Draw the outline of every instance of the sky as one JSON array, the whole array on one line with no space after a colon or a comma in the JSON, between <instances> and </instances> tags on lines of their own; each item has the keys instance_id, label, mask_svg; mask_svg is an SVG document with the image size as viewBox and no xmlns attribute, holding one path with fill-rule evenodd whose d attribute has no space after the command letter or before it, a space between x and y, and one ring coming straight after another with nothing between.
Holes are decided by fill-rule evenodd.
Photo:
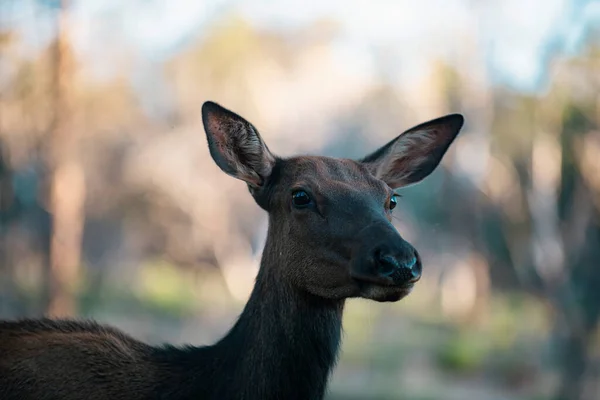
<instances>
[{"instance_id":1,"label":"sky","mask_svg":"<svg viewBox=\"0 0 600 400\"><path fill-rule=\"evenodd\" d=\"M385 51L392 68L399 68L389 73L404 80L417 79L424 71L423 66L433 58L454 59L460 56L465 40L474 43L480 49L488 76L492 83L506 85L525 92L541 91L548 82L548 61L557 54L575 54L581 50L586 32L593 26L600 27L600 1L588 0L364 0L331 0L327 1L267 0L73 0L75 47L99 71L110 74L111 53L124 45L150 63L158 63L205 34L210 26L221 17L232 12L243 16L259 28L285 30L303 26L323 17L337 22L341 30L334 44L336 53L348 68L355 70L357 74L372 74L379 65L376 61L377 54ZM48 11L58 0L0 0L0 23L18 28L31 44L43 45L52 35L52 14Z\"/></svg>"}]
</instances>

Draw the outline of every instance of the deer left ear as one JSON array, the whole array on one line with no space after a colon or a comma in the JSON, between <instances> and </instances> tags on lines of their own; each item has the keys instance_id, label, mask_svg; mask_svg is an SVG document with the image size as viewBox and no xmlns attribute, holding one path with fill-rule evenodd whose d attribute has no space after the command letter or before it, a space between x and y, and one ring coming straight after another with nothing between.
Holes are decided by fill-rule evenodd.
<instances>
[{"instance_id":1,"label":"deer left ear","mask_svg":"<svg viewBox=\"0 0 600 400\"><path fill-rule=\"evenodd\" d=\"M211 156L217 165L227 174L241 180L245 181L252 190L260 188L271 174L275 161L275 157L269 150L267 146L254 126L239 115L213 102L205 102L202 107L202 117Z\"/></svg>"},{"instance_id":2,"label":"deer left ear","mask_svg":"<svg viewBox=\"0 0 600 400\"><path fill-rule=\"evenodd\" d=\"M373 175L387 183L392 188L398 188L419 182L433 172L440 162L449 147L462 128L464 121L463 115L458 114L451 114L416 126L406 131L376 151L367 156L360 161L370 169Z\"/></svg>"}]
</instances>

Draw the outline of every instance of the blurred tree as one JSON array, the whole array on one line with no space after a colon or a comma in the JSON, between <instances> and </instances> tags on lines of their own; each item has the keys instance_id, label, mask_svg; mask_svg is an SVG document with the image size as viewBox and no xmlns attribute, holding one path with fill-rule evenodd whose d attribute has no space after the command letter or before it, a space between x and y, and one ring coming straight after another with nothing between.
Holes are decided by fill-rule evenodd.
<instances>
[{"instance_id":1,"label":"blurred tree","mask_svg":"<svg viewBox=\"0 0 600 400\"><path fill-rule=\"evenodd\" d=\"M493 220L486 230L499 234L500 238L489 237L488 247L499 240L508 245L510 261L525 288L549 302L554 320L553 345L562 377L556 400L571 400L582 399L589 372L590 350L600 315L600 268L600 215L598 201L599 191L594 191L593 180L585 178L595 173L600 155L596 144L600 123L598 114L600 85L597 75L600 58L593 48L587 54L558 63L553 84L547 96L539 98L499 91L495 94L494 145L497 154L502 154L504 162L509 162L517 184L510 202L496 205L502 209L501 218ZM585 163L583 151L593 155L594 162Z\"/></svg>"},{"instance_id":2,"label":"blurred tree","mask_svg":"<svg viewBox=\"0 0 600 400\"><path fill-rule=\"evenodd\" d=\"M83 171L77 149L77 133L73 118L73 76L75 68L72 50L69 41L69 0L62 0L58 18L57 35L54 51L53 67L54 71L54 119L49 138L50 161L50 192L49 205L52 218L52 233L50 247L49 296L47 313L54 316L74 315L76 311L75 286L79 277L79 268L81 261L81 245L84 217L85 184Z\"/></svg>"},{"instance_id":3,"label":"blurred tree","mask_svg":"<svg viewBox=\"0 0 600 400\"><path fill-rule=\"evenodd\" d=\"M9 163L7 159L8 148L4 143L2 132L4 129L2 109L4 105L3 96L5 90L0 90L0 239L3 233L3 229L7 223L9 218L9 214L13 201L12 184ZM8 31L0 31L0 70L4 69L5 60L7 56L8 50L11 46L14 40L14 36L12 32ZM5 88L3 82L6 78L0 75L0 88ZM5 251L0 251L0 255L4 255ZM0 263L2 263L3 259L0 259ZM0 264L0 268L4 267Z\"/></svg>"},{"instance_id":4,"label":"blurred tree","mask_svg":"<svg viewBox=\"0 0 600 400\"><path fill-rule=\"evenodd\" d=\"M12 292L10 283L10 274L11 270L8 265L9 261L8 256L8 251L6 237L9 223L14 219L14 200L12 184L12 177L6 157L7 150L3 142L2 136L0 136L0 299L4 299L0 303L5 303L7 298L12 298Z\"/></svg>"},{"instance_id":5,"label":"blurred tree","mask_svg":"<svg viewBox=\"0 0 600 400\"><path fill-rule=\"evenodd\" d=\"M582 398L588 371L592 343L600 315L600 268L600 208L594 198L598 196L587 183L585 177L590 172L585 170L587 166L580 162L583 150L576 145L588 141L591 135L598 135L600 123L594 119L598 117L584 111L589 105L574 104L569 102L564 109L561 131L561 180L558 194L557 211L562 244L563 274L546 283L555 300L556 307L559 308L554 331L559 344L558 351L563 373L561 387L556 400L573 400ZM597 152L595 158L597 164L600 156ZM600 105L593 102L595 110Z\"/></svg>"}]
</instances>

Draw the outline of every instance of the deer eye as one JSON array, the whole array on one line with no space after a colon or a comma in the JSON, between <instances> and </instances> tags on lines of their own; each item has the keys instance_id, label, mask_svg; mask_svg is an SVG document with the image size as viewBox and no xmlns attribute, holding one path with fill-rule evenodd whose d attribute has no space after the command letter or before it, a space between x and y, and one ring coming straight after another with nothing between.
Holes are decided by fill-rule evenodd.
<instances>
[{"instance_id":1,"label":"deer eye","mask_svg":"<svg viewBox=\"0 0 600 400\"><path fill-rule=\"evenodd\" d=\"M312 201L310 197L306 191L302 190L297 190L292 193L292 202L294 206L298 208L302 208L307 206L311 204Z\"/></svg>"},{"instance_id":2,"label":"deer eye","mask_svg":"<svg viewBox=\"0 0 600 400\"><path fill-rule=\"evenodd\" d=\"M390 198L390 202L389 206L390 210L392 210L397 206L397 202L396 195L394 195Z\"/></svg>"}]
</instances>

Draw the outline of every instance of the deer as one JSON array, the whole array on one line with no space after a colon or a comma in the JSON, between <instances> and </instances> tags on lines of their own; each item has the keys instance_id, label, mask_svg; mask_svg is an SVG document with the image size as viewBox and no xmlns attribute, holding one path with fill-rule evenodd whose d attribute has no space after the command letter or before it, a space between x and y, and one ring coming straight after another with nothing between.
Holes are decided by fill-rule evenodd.
<instances>
[{"instance_id":1,"label":"deer","mask_svg":"<svg viewBox=\"0 0 600 400\"><path fill-rule=\"evenodd\" d=\"M272 153L254 125L239 115L210 100L201 105L202 120L211 157L224 173L244 182L258 206L268 213L268 233L254 287L242 312L227 334L213 345L199 346L148 345L117 329L91 320L38 318L0 321L0 400L125 400L167 399L172 400L204 399L211 400L321 400L326 395L328 381L337 362L341 346L343 310L347 299L361 298L379 302L396 302L408 296L422 275L422 260L416 249L402 237L392 222L399 189L421 181L434 171L463 126L462 114L451 114L414 126L360 160L304 155L283 158Z\"/></svg>"}]
</instances>

